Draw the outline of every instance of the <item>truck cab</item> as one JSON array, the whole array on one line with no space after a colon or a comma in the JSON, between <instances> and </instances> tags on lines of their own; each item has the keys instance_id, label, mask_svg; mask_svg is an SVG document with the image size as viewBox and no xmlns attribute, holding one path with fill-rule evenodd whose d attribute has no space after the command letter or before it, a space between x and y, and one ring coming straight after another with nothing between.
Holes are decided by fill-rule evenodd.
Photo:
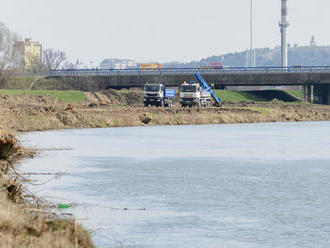
<instances>
[{"instance_id":1,"label":"truck cab","mask_svg":"<svg viewBox=\"0 0 330 248\"><path fill-rule=\"evenodd\" d=\"M146 84L144 87L144 105L147 106L151 105L152 106L163 106L164 104L164 85L162 84Z\"/></svg>"},{"instance_id":2,"label":"truck cab","mask_svg":"<svg viewBox=\"0 0 330 248\"><path fill-rule=\"evenodd\" d=\"M173 101L175 97L175 89L169 89L163 84L146 84L144 87L144 105L145 107L150 106L154 106L161 107L165 106L166 107L172 107Z\"/></svg>"},{"instance_id":3,"label":"truck cab","mask_svg":"<svg viewBox=\"0 0 330 248\"><path fill-rule=\"evenodd\" d=\"M184 82L181 86L180 93L180 102L182 107L191 106L201 106L202 89L198 83L192 82L188 83Z\"/></svg>"}]
</instances>

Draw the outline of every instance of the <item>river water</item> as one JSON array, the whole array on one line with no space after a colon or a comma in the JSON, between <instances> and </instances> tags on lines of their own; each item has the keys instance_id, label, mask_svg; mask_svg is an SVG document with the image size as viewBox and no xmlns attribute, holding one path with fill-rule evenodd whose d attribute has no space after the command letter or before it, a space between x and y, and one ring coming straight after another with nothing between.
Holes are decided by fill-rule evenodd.
<instances>
[{"instance_id":1,"label":"river water","mask_svg":"<svg viewBox=\"0 0 330 248\"><path fill-rule=\"evenodd\" d=\"M74 207L63 212L73 213L85 227L91 230L95 243L100 247L169 248L255 248L330 247L330 123L326 122L245 124L229 125L140 127L97 129L67 130L40 132L21 135L23 145L42 149L37 158L23 161L20 170L26 172L50 173L65 172L65 175L42 186L28 186L31 191L55 203L75 203ZM48 181L49 176L33 176L40 182Z\"/></svg>"}]
</instances>

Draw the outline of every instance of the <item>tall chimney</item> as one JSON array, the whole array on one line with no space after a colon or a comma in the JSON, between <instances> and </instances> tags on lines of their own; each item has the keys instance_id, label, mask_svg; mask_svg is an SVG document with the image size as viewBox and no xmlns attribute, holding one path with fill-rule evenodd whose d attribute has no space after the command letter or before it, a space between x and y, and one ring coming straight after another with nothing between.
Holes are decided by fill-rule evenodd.
<instances>
[{"instance_id":1,"label":"tall chimney","mask_svg":"<svg viewBox=\"0 0 330 248\"><path fill-rule=\"evenodd\" d=\"M281 63L282 67L287 67L288 65L288 55L287 36L286 38L287 33L287 29L289 25L288 21L287 23L288 7L288 0L281 0L281 20L279 24L281 32Z\"/></svg>"}]
</instances>

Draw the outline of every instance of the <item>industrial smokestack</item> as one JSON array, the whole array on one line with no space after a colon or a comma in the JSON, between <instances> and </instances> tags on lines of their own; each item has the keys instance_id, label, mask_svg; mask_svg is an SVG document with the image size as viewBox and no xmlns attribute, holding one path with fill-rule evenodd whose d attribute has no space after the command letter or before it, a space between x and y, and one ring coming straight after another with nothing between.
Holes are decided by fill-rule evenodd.
<instances>
[{"instance_id":1,"label":"industrial smokestack","mask_svg":"<svg viewBox=\"0 0 330 248\"><path fill-rule=\"evenodd\" d=\"M282 67L287 67L288 65L288 55L287 36L286 38L287 33L287 29L289 25L288 21L287 23L288 7L288 0L281 0L281 21L279 24L281 32L281 61Z\"/></svg>"}]
</instances>

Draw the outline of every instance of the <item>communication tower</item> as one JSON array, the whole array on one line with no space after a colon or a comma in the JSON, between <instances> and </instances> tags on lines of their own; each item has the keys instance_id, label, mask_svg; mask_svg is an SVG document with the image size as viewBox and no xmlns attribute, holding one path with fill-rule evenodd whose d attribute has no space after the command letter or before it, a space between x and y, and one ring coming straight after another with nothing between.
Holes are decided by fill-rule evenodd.
<instances>
[{"instance_id":1,"label":"communication tower","mask_svg":"<svg viewBox=\"0 0 330 248\"><path fill-rule=\"evenodd\" d=\"M281 20L279 24L281 33L281 63L282 67L287 67L288 65L288 55L287 36L287 29L289 25L288 21L287 23L288 7L288 0L281 0Z\"/></svg>"}]
</instances>

